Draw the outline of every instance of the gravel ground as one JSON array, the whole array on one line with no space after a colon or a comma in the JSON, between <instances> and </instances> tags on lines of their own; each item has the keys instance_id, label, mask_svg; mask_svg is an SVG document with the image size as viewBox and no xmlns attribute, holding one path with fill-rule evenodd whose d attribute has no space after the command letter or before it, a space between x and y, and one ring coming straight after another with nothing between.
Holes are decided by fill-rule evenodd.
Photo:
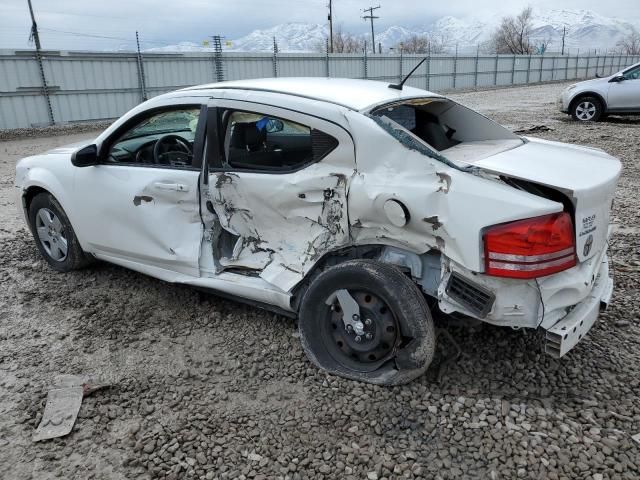
<instances>
[{"instance_id":1,"label":"gravel ground","mask_svg":"<svg viewBox=\"0 0 640 480\"><path fill-rule=\"evenodd\" d=\"M40 258L13 206L13 168L18 157L84 138L96 133L0 141L0 312L0 479L101 478L350 478L637 479L640 475L640 445L630 437L640 432L640 236L640 175L637 160L640 156L640 118L615 119L592 125L572 123L552 105L563 84L452 95L458 100L515 129L543 124L553 129L535 134L545 138L598 146L623 159L625 169L616 198L614 221L618 224L612 242L617 284L612 305L585 339L560 362L540 353L537 335L486 326L474 329L448 328L463 350L460 358L441 371L434 365L423 377L404 387L382 388L329 376L313 367L302 352L292 320L105 264L67 275L53 273ZM43 411L48 382L59 373L104 375L114 386L85 398L73 432L65 438L34 444L30 439ZM444 350L439 352L436 363L451 353Z\"/></svg>"}]
</instances>

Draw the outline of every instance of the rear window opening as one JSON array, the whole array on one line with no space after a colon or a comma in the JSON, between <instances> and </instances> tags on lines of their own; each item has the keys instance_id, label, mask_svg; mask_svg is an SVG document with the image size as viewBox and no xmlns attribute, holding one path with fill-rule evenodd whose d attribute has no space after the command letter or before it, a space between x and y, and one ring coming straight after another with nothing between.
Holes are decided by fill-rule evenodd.
<instances>
[{"instance_id":1,"label":"rear window opening","mask_svg":"<svg viewBox=\"0 0 640 480\"><path fill-rule=\"evenodd\" d=\"M500 125L474 111L448 99L431 97L412 99L385 105L377 108L370 113L375 117L379 117L389 122L396 128L400 128L411 134L448 159L454 162L468 163L523 145L524 140Z\"/></svg>"}]
</instances>

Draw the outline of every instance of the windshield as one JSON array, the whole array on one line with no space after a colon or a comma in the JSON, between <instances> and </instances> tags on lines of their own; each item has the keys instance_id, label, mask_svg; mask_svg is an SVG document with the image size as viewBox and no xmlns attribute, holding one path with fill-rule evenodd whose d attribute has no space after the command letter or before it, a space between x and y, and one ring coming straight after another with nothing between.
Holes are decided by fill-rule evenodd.
<instances>
[{"instance_id":1,"label":"windshield","mask_svg":"<svg viewBox=\"0 0 640 480\"><path fill-rule=\"evenodd\" d=\"M144 121L129 131L125 137L120 140L125 140L145 136L183 131L194 131L197 124L200 110L196 108L185 110L174 110L161 113L153 116Z\"/></svg>"}]
</instances>

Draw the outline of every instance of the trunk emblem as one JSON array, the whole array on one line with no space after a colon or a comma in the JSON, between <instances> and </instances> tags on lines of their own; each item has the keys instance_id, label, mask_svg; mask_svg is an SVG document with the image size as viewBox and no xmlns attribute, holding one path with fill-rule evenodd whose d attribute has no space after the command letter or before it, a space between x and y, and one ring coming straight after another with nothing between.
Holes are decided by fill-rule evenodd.
<instances>
[{"instance_id":1,"label":"trunk emblem","mask_svg":"<svg viewBox=\"0 0 640 480\"><path fill-rule=\"evenodd\" d=\"M590 252L593 244L593 236L591 233L586 240L584 245L583 252L583 256L587 256Z\"/></svg>"}]
</instances>

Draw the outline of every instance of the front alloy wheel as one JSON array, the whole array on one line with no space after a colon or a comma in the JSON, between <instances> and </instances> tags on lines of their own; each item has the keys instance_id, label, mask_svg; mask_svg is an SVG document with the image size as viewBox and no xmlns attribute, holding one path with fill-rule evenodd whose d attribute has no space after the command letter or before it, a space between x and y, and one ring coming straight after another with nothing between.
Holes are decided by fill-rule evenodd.
<instances>
[{"instance_id":1,"label":"front alloy wheel","mask_svg":"<svg viewBox=\"0 0 640 480\"><path fill-rule=\"evenodd\" d=\"M66 259L68 251L68 241L65 235L64 228L60 220L50 209L42 207L38 210L35 216L35 224L37 235L44 250L53 260L60 262Z\"/></svg>"},{"instance_id":2,"label":"front alloy wheel","mask_svg":"<svg viewBox=\"0 0 640 480\"><path fill-rule=\"evenodd\" d=\"M600 101L594 97L583 97L576 101L571 112L574 119L584 122L597 121L601 118L603 109Z\"/></svg>"},{"instance_id":3,"label":"front alloy wheel","mask_svg":"<svg viewBox=\"0 0 640 480\"><path fill-rule=\"evenodd\" d=\"M66 272L83 267L91 263L91 257L84 253L81 248L72 226L64 210L57 200L48 193L44 192L35 195L29 204L28 214L30 227L37 247L43 257L53 269L62 272Z\"/></svg>"}]
</instances>

